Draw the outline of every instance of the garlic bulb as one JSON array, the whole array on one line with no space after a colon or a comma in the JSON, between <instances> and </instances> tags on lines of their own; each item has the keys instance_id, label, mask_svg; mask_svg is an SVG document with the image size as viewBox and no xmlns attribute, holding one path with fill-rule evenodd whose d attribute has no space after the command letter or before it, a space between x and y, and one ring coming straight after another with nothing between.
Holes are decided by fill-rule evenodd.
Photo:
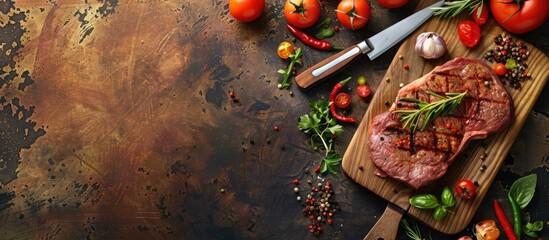
<instances>
[{"instance_id":1,"label":"garlic bulb","mask_svg":"<svg viewBox=\"0 0 549 240\"><path fill-rule=\"evenodd\" d=\"M415 48L416 52L421 56L427 59L435 59L440 57L444 55L446 51L446 44L444 40L441 36L434 32L425 32L420 34L417 38Z\"/></svg>"}]
</instances>

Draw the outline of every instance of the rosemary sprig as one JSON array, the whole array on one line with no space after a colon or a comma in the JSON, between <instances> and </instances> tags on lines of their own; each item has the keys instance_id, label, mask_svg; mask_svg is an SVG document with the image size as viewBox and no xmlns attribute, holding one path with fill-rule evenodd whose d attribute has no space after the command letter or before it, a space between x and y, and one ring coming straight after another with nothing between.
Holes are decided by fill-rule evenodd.
<instances>
[{"instance_id":1,"label":"rosemary sprig","mask_svg":"<svg viewBox=\"0 0 549 240\"><path fill-rule=\"evenodd\" d=\"M401 220L401 225L404 229L406 233L407 236L413 240L424 240L422 237L421 232L417 224L413 227L410 226L408 222L404 219ZM432 240L432 238L430 234L429 235L429 239Z\"/></svg>"},{"instance_id":2,"label":"rosemary sprig","mask_svg":"<svg viewBox=\"0 0 549 240\"><path fill-rule=\"evenodd\" d=\"M443 6L439 7L434 7L430 9L436 10L433 13L433 15L442 17L443 18L451 18L456 16L465 9L469 10L470 14L478 5L482 4L483 0L458 0L454 1L449 1L445 2Z\"/></svg>"},{"instance_id":3,"label":"rosemary sprig","mask_svg":"<svg viewBox=\"0 0 549 240\"><path fill-rule=\"evenodd\" d=\"M460 104L467 92L459 93L445 93L446 97L433 92L427 91L427 93L442 100L440 100L429 103L424 102L418 99L412 98L401 98L397 101L413 102L420 108L416 109L402 110L397 110L393 112L402 114L400 121L404 122L403 129L410 125L412 132L415 132L422 119L423 119L421 129L419 130L423 131L426 127L428 123L441 116L447 115L453 111Z\"/></svg>"}]
</instances>

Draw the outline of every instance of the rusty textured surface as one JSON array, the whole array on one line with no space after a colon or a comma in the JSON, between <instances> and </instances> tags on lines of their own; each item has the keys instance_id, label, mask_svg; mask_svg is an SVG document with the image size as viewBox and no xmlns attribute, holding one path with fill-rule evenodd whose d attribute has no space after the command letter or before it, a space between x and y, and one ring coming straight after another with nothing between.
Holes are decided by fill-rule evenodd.
<instances>
[{"instance_id":1,"label":"rusty textured surface","mask_svg":"<svg viewBox=\"0 0 549 240\"><path fill-rule=\"evenodd\" d=\"M284 29L281 1L267 1L265 13L257 21L246 24L234 21L228 13L227 1L32 0L26 1L2 0L0 4L0 190L0 234L10 239L302 239L313 238L306 230L307 222L292 190L292 178L307 179L304 169L315 167L320 156L309 149L306 137L297 128L297 118L308 111L308 101L325 97L333 84L344 74L356 76L366 75L374 91L396 51L396 47L374 61L361 60L340 74L310 91L303 92L293 87L293 94L276 89L280 76L275 72L286 65L274 54L278 43L290 37ZM475 219L492 218L490 199L504 198L509 185L519 176L535 171L540 178L537 196L526 211L532 219L547 219L549 132L549 91L547 85L523 129ZM384 210L386 203L366 192L341 174L325 176L334 186L341 211L322 235L322 239L355 239L363 237ZM413 1L404 8L389 11L372 2L372 21L365 30L356 32L342 31L332 39L338 45L349 45L377 32L411 13L418 1ZM522 37L548 53L548 23L543 27ZM304 65L316 63L330 54L304 48ZM345 132L338 142L337 151L343 153L357 126L345 125ZM369 104L355 97L353 108L346 113L360 119ZM335 2L323 1L323 15L327 17L336 6ZM241 101L234 104L227 95L233 89ZM280 132L273 131L273 125L280 125ZM406 239L401 231L398 239Z\"/></svg>"}]
</instances>

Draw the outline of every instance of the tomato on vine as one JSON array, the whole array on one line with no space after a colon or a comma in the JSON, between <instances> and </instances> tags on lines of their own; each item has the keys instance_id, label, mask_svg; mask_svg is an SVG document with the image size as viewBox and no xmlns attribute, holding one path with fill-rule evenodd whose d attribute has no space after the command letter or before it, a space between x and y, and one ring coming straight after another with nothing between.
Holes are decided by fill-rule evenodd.
<instances>
[{"instance_id":1,"label":"tomato on vine","mask_svg":"<svg viewBox=\"0 0 549 240\"><path fill-rule=\"evenodd\" d=\"M497 23L503 27L506 30L512 33L521 34L531 31L541 26L549 17L549 5L547 0L491 0L490 5L492 14Z\"/></svg>"},{"instance_id":2,"label":"tomato on vine","mask_svg":"<svg viewBox=\"0 0 549 240\"><path fill-rule=\"evenodd\" d=\"M366 26L369 21L371 9L367 1L365 0L342 0L339 4L336 10L338 19L341 24L346 28L354 30L357 30Z\"/></svg>"},{"instance_id":3,"label":"tomato on vine","mask_svg":"<svg viewBox=\"0 0 549 240\"><path fill-rule=\"evenodd\" d=\"M315 24L319 18L320 14L320 2L317 0L287 0L284 6L284 14L289 24L298 28L306 28L311 26Z\"/></svg>"},{"instance_id":4,"label":"tomato on vine","mask_svg":"<svg viewBox=\"0 0 549 240\"><path fill-rule=\"evenodd\" d=\"M476 194L476 187L474 183L470 180L466 179L463 179L459 181L455 187L456 194L460 196L463 199L469 199L475 196Z\"/></svg>"},{"instance_id":5,"label":"tomato on vine","mask_svg":"<svg viewBox=\"0 0 549 240\"><path fill-rule=\"evenodd\" d=\"M258 18L262 13L264 9L265 4L265 0L230 0L229 5L229 11L232 16L237 20L243 22L249 22L254 20Z\"/></svg>"}]
</instances>

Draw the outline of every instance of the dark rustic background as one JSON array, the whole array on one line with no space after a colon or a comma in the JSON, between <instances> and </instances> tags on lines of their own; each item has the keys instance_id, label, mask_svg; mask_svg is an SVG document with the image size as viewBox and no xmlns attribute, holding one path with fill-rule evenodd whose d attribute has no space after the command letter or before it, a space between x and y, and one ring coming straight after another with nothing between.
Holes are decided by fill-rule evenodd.
<instances>
[{"instance_id":1,"label":"dark rustic background","mask_svg":"<svg viewBox=\"0 0 549 240\"><path fill-rule=\"evenodd\" d=\"M326 98L332 86L345 76L366 76L374 92L396 52L398 45L374 61L362 58L344 71L305 93L294 86L288 91L276 88L281 77L276 71L287 64L276 55L277 44L292 38L283 26L287 23L282 12L284 1L267 1L265 11L257 21L246 23L236 22L228 12L228 1L39 0L0 0L0 239L313 239L293 190L292 179L332 182L341 211L335 215L333 226L326 227L320 239L362 239L385 209L386 203L353 183L342 174L318 176L304 173L318 164L321 156L308 148L307 138L297 127L297 118L309 111L308 101ZM549 104L547 100L549 90L546 86L477 214L469 226L482 219L494 217L491 205L493 199L505 199L510 184L519 177L533 172L538 174L539 180L536 196L525 212L534 220L548 220ZM403 8L388 10L371 1L372 19L366 28L355 32L343 29L331 39L336 45L347 46L369 37L412 13L419 1L413 0ZM549 23L539 29L520 37L549 54ZM296 42L304 51L304 68L332 54L315 50ZM358 125L346 124L343 136L338 139L336 149L342 155ZM369 105L353 93L353 108L345 113L360 119ZM323 0L322 16L335 18L334 9L339 1ZM460 236L443 236L432 231L433 239L455 239L462 235L472 235L469 227ZM232 102L228 94L232 89L239 98L239 103ZM406 239L404 232L399 232L399 239Z\"/></svg>"}]
</instances>

